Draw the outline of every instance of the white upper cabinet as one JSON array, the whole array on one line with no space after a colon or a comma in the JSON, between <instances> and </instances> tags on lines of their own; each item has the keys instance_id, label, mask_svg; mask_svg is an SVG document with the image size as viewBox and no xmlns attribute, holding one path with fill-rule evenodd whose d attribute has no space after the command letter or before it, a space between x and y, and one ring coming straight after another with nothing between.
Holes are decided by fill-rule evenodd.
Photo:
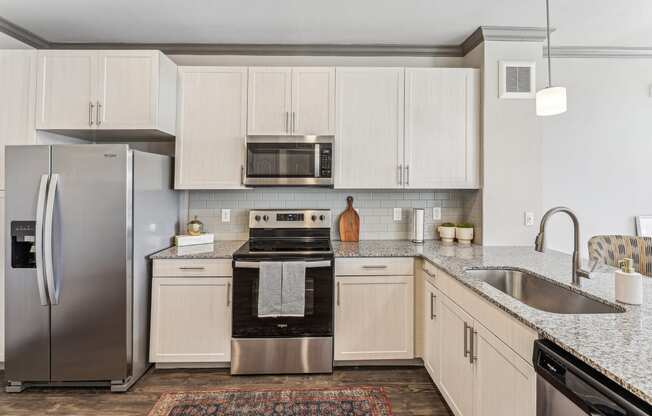
<instances>
[{"instance_id":1,"label":"white upper cabinet","mask_svg":"<svg viewBox=\"0 0 652 416\"><path fill-rule=\"evenodd\" d=\"M392 188L402 188L403 165L404 103L404 68L348 68L337 68L336 91L336 158L335 187L356 189L373 188L387 189Z\"/></svg>"},{"instance_id":2,"label":"white upper cabinet","mask_svg":"<svg viewBox=\"0 0 652 416\"><path fill-rule=\"evenodd\" d=\"M40 51L38 56L37 113L36 125L37 129L87 129L95 127L94 117L96 117L97 53L93 51Z\"/></svg>"},{"instance_id":3,"label":"white upper cabinet","mask_svg":"<svg viewBox=\"0 0 652 416\"><path fill-rule=\"evenodd\" d=\"M248 135L286 135L290 133L292 69L285 67L250 67L249 72L248 107Z\"/></svg>"},{"instance_id":4,"label":"white upper cabinet","mask_svg":"<svg viewBox=\"0 0 652 416\"><path fill-rule=\"evenodd\" d=\"M5 171L4 154L6 145L26 145L35 143L34 114L35 107L36 75L36 51L16 50L2 50L0 54L0 190L5 189ZM0 256L4 255L3 251Z\"/></svg>"},{"instance_id":5,"label":"white upper cabinet","mask_svg":"<svg viewBox=\"0 0 652 416\"><path fill-rule=\"evenodd\" d=\"M335 69L328 67L250 67L249 72L248 135L334 135L335 123Z\"/></svg>"},{"instance_id":6,"label":"white upper cabinet","mask_svg":"<svg viewBox=\"0 0 652 416\"><path fill-rule=\"evenodd\" d=\"M174 135L176 120L176 65L159 51L39 51L37 109L37 128L51 130L148 130L161 132L168 135Z\"/></svg>"},{"instance_id":7,"label":"white upper cabinet","mask_svg":"<svg viewBox=\"0 0 652 416\"><path fill-rule=\"evenodd\" d=\"M179 67L178 118L175 166L175 189L230 189L242 187L242 173L244 158L247 112L247 67Z\"/></svg>"},{"instance_id":8,"label":"white upper cabinet","mask_svg":"<svg viewBox=\"0 0 652 416\"><path fill-rule=\"evenodd\" d=\"M406 73L405 110L405 186L412 188L478 188L480 184L479 170L480 140L479 133L480 77L479 70L463 68L407 68Z\"/></svg>"},{"instance_id":9,"label":"white upper cabinet","mask_svg":"<svg viewBox=\"0 0 652 416\"><path fill-rule=\"evenodd\" d=\"M292 134L299 135L335 135L335 69L331 67L302 67L292 69L292 103L291 126Z\"/></svg>"}]
</instances>

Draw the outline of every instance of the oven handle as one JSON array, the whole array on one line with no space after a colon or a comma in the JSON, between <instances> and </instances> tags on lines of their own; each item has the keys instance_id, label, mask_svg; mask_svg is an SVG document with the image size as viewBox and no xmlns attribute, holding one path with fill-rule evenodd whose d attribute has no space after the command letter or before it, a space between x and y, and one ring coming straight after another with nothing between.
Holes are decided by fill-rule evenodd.
<instances>
[{"instance_id":1,"label":"oven handle","mask_svg":"<svg viewBox=\"0 0 652 416\"><path fill-rule=\"evenodd\" d=\"M260 262L254 261L250 262L244 261L235 261L235 268L241 268L260 269ZM331 267L331 263L330 259L325 261L320 261L306 262L306 268Z\"/></svg>"}]
</instances>

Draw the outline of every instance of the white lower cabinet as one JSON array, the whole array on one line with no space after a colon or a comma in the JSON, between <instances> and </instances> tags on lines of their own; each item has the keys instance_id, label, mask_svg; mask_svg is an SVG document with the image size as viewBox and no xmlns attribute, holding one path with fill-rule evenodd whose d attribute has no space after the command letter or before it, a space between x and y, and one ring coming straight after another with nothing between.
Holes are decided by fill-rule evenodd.
<instances>
[{"instance_id":1,"label":"white lower cabinet","mask_svg":"<svg viewBox=\"0 0 652 416\"><path fill-rule=\"evenodd\" d=\"M152 287L152 312L150 350L150 361L156 363L175 363L179 364L190 363L226 363L230 361L231 321L231 297L232 277L195 277L191 276L171 277L160 277L154 276Z\"/></svg>"},{"instance_id":2,"label":"white lower cabinet","mask_svg":"<svg viewBox=\"0 0 652 416\"><path fill-rule=\"evenodd\" d=\"M506 333L517 334L525 330L503 313L497 315L486 309L491 306L469 290L461 288L442 272L437 270L436 287L427 279L425 283L422 313L423 317L423 360L426 368L447 402L455 416L534 416L536 412L536 373L531 364L523 358L522 348L521 336L512 335L510 339L502 340L484 325L496 328L509 328ZM485 312L474 317L459 305L463 304L468 310Z\"/></svg>"},{"instance_id":3,"label":"white lower cabinet","mask_svg":"<svg viewBox=\"0 0 652 416\"><path fill-rule=\"evenodd\" d=\"M414 359L413 300L413 275L381 275L377 276L336 276L335 332L334 341L334 359L341 361L402 359Z\"/></svg>"},{"instance_id":4,"label":"white lower cabinet","mask_svg":"<svg viewBox=\"0 0 652 416\"><path fill-rule=\"evenodd\" d=\"M423 298L424 311L423 326L423 351L422 351L424 366L435 383L439 383L441 378L441 331L440 327L441 317L441 293L427 280L424 285Z\"/></svg>"},{"instance_id":5,"label":"white lower cabinet","mask_svg":"<svg viewBox=\"0 0 652 416\"><path fill-rule=\"evenodd\" d=\"M474 361L474 416L509 416L536 415L536 374L534 368L482 325L476 322L474 326L473 346L477 357Z\"/></svg>"},{"instance_id":6,"label":"white lower cabinet","mask_svg":"<svg viewBox=\"0 0 652 416\"><path fill-rule=\"evenodd\" d=\"M441 372L439 385L441 392L456 416L472 416L473 406L474 370L469 358L468 339L468 327L472 325L474 319L449 299L444 296L440 303L441 307L439 314L441 321L441 332L444 338L441 343Z\"/></svg>"}]
</instances>

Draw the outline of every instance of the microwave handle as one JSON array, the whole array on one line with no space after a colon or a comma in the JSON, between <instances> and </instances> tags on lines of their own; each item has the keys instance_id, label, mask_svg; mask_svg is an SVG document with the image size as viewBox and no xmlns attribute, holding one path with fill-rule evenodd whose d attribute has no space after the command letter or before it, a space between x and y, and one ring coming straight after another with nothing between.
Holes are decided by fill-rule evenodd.
<instances>
[{"instance_id":1,"label":"microwave handle","mask_svg":"<svg viewBox=\"0 0 652 416\"><path fill-rule=\"evenodd\" d=\"M315 159L314 166L315 171L314 176L317 178L321 177L320 176L320 144L316 143L314 147L314 161Z\"/></svg>"}]
</instances>

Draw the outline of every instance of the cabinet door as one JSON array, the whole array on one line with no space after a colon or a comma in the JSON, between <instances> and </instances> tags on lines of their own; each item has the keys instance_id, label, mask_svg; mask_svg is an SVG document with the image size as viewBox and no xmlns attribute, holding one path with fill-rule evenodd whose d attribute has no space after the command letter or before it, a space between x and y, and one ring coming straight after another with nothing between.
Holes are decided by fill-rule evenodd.
<instances>
[{"instance_id":1,"label":"cabinet door","mask_svg":"<svg viewBox=\"0 0 652 416\"><path fill-rule=\"evenodd\" d=\"M178 122L176 140L175 177L177 189L225 189L242 187L242 171L244 160L244 147L246 132L247 102L247 68L229 67L183 67L179 69Z\"/></svg>"},{"instance_id":2,"label":"cabinet door","mask_svg":"<svg viewBox=\"0 0 652 416\"><path fill-rule=\"evenodd\" d=\"M250 67L249 71L248 88L248 135L285 135L290 134L291 90L291 68L281 67Z\"/></svg>"},{"instance_id":3,"label":"cabinet door","mask_svg":"<svg viewBox=\"0 0 652 416\"><path fill-rule=\"evenodd\" d=\"M480 80L478 70L458 68L406 68L405 137L406 182L410 188L477 188L479 184L479 104Z\"/></svg>"},{"instance_id":4,"label":"cabinet door","mask_svg":"<svg viewBox=\"0 0 652 416\"><path fill-rule=\"evenodd\" d=\"M425 313L424 322L424 349L423 358L425 366L433 381L438 384L440 381L440 350L441 346L440 325L440 307L441 297L439 291L430 283L426 281L425 285L424 298Z\"/></svg>"},{"instance_id":5,"label":"cabinet door","mask_svg":"<svg viewBox=\"0 0 652 416\"><path fill-rule=\"evenodd\" d=\"M96 125L101 129L146 129L153 128L156 123L156 111L158 76L157 52L147 51L111 51L100 53L98 58L99 66L99 86L98 102L99 108L97 112Z\"/></svg>"},{"instance_id":6,"label":"cabinet door","mask_svg":"<svg viewBox=\"0 0 652 416\"><path fill-rule=\"evenodd\" d=\"M441 320L440 327L441 332L445 338L441 343L441 358L440 389L451 409L456 416L471 416L473 411L473 381L474 369L467 352L469 348L470 331L466 331L465 324L473 326L473 319L457 305L443 295L440 304L439 316Z\"/></svg>"},{"instance_id":7,"label":"cabinet door","mask_svg":"<svg viewBox=\"0 0 652 416\"><path fill-rule=\"evenodd\" d=\"M231 278L198 278L180 277L178 278L154 278L152 288L152 315L150 349L150 361L182 363L193 362L230 362L231 318Z\"/></svg>"},{"instance_id":8,"label":"cabinet door","mask_svg":"<svg viewBox=\"0 0 652 416\"><path fill-rule=\"evenodd\" d=\"M303 67L292 69L292 103L291 126L292 133L296 135L333 135L335 131L335 69L331 67Z\"/></svg>"},{"instance_id":9,"label":"cabinet door","mask_svg":"<svg viewBox=\"0 0 652 416\"><path fill-rule=\"evenodd\" d=\"M95 52L77 51L39 51L38 56L37 111L37 129L87 129L96 127L96 110L94 106L96 102L96 75L97 57Z\"/></svg>"},{"instance_id":10,"label":"cabinet door","mask_svg":"<svg viewBox=\"0 0 652 416\"><path fill-rule=\"evenodd\" d=\"M480 324L475 323L473 342L476 357L474 383L474 416L536 416L536 374L532 366L521 358L510 348Z\"/></svg>"},{"instance_id":11,"label":"cabinet door","mask_svg":"<svg viewBox=\"0 0 652 416\"><path fill-rule=\"evenodd\" d=\"M35 108L36 74L36 51L2 50L0 54L0 160L0 190L5 189L5 167L4 154L6 145L18 145L33 144L35 140L34 112Z\"/></svg>"},{"instance_id":12,"label":"cabinet door","mask_svg":"<svg viewBox=\"0 0 652 416\"><path fill-rule=\"evenodd\" d=\"M402 188L403 158L404 68L337 68L336 91L337 106L336 131L337 136L335 186L339 188L363 189L368 188Z\"/></svg>"},{"instance_id":13,"label":"cabinet door","mask_svg":"<svg viewBox=\"0 0 652 416\"><path fill-rule=\"evenodd\" d=\"M413 359L413 276L337 276L336 281L336 291L334 353L335 360Z\"/></svg>"}]
</instances>

